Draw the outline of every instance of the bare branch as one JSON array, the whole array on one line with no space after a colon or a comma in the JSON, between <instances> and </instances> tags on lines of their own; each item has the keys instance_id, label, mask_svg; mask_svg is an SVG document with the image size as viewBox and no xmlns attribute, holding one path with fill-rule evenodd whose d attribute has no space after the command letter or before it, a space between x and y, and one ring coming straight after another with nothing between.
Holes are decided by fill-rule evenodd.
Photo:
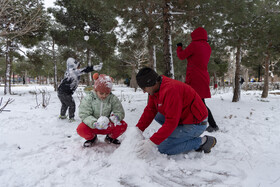
<instances>
[{"instance_id":1,"label":"bare branch","mask_svg":"<svg viewBox=\"0 0 280 187\"><path fill-rule=\"evenodd\" d=\"M42 26L43 20L42 21L43 8L39 2L40 1L34 0L30 2L26 6L26 1L12 0L0 0L1 7L0 8L0 37L8 37L11 39L25 35L31 32L33 32L37 30Z\"/></svg>"},{"instance_id":2,"label":"bare branch","mask_svg":"<svg viewBox=\"0 0 280 187\"><path fill-rule=\"evenodd\" d=\"M35 95L36 104L35 108L39 108L41 106L44 108L46 108L49 104L51 96L51 94L47 91L46 87L45 89L38 89L38 92L36 88L35 91L29 91L29 93ZM41 95L42 95L41 103L38 99L38 96Z\"/></svg>"},{"instance_id":3,"label":"bare branch","mask_svg":"<svg viewBox=\"0 0 280 187\"><path fill-rule=\"evenodd\" d=\"M0 109L0 113L4 111L11 111L9 110L4 110L7 105L11 104L14 100L14 99L9 98L6 102ZM2 97L0 101L0 106L1 106L3 99Z\"/></svg>"}]
</instances>

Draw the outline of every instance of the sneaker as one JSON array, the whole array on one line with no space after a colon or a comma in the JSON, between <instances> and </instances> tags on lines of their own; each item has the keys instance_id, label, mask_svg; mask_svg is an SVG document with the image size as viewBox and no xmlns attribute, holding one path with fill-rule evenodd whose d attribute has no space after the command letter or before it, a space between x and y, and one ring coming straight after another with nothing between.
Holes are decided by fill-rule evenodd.
<instances>
[{"instance_id":1,"label":"sneaker","mask_svg":"<svg viewBox=\"0 0 280 187\"><path fill-rule=\"evenodd\" d=\"M219 127L217 125L216 127L208 126L206 129L206 131L211 132L218 131L219 129Z\"/></svg>"},{"instance_id":2,"label":"sneaker","mask_svg":"<svg viewBox=\"0 0 280 187\"><path fill-rule=\"evenodd\" d=\"M68 117L64 115L65 116L61 115L59 115L59 119L66 119Z\"/></svg>"},{"instance_id":3,"label":"sneaker","mask_svg":"<svg viewBox=\"0 0 280 187\"><path fill-rule=\"evenodd\" d=\"M69 121L70 123L75 121L75 119L73 118L69 118Z\"/></svg>"},{"instance_id":4,"label":"sneaker","mask_svg":"<svg viewBox=\"0 0 280 187\"><path fill-rule=\"evenodd\" d=\"M204 151L204 153L209 153L211 152L211 148L212 148L216 145L217 141L215 137L209 136L205 135L207 136L205 136L207 140L206 141L203 145L201 145L199 149L195 151L199 152Z\"/></svg>"},{"instance_id":5,"label":"sneaker","mask_svg":"<svg viewBox=\"0 0 280 187\"><path fill-rule=\"evenodd\" d=\"M95 137L93 139L85 141L83 145L85 147L92 147L96 141L97 139L97 135L95 135Z\"/></svg>"},{"instance_id":6,"label":"sneaker","mask_svg":"<svg viewBox=\"0 0 280 187\"><path fill-rule=\"evenodd\" d=\"M111 143L119 145L120 144L122 143L117 139L114 139L110 137L109 136L108 134L105 138L105 142L109 144Z\"/></svg>"}]
</instances>

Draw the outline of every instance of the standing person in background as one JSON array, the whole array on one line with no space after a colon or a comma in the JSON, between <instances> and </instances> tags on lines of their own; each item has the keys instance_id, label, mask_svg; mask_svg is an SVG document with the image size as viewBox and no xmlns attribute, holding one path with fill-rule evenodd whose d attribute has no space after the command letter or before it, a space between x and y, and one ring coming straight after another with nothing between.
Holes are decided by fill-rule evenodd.
<instances>
[{"instance_id":1,"label":"standing person in background","mask_svg":"<svg viewBox=\"0 0 280 187\"><path fill-rule=\"evenodd\" d=\"M67 109L69 109L68 114L69 112L69 121L71 122L75 121L74 117L75 111L75 102L72 96L78 86L81 74L82 75L88 73L92 71L97 71L101 70L102 66L102 62L98 65L85 67L85 68L80 69L80 63L78 62L73 58L68 58L66 62L67 65L67 69L64 75L64 78L58 88L58 96L60 100L62 105L61 107L59 119L65 119L67 118L66 113Z\"/></svg>"},{"instance_id":2,"label":"standing person in background","mask_svg":"<svg viewBox=\"0 0 280 187\"><path fill-rule=\"evenodd\" d=\"M210 83L210 79L207 67L210 58L211 52L211 48L207 41L208 39L207 32L204 28L200 27L196 29L191 33L192 42L184 49L182 43L177 43L177 55L180 60L184 60L187 59L186 79L185 82L189 85L199 94L208 110L208 121L209 125L206 130L209 132L217 131L219 128L216 123L210 110L207 106L205 102L205 98L211 98L210 88L209 87Z\"/></svg>"}]
</instances>

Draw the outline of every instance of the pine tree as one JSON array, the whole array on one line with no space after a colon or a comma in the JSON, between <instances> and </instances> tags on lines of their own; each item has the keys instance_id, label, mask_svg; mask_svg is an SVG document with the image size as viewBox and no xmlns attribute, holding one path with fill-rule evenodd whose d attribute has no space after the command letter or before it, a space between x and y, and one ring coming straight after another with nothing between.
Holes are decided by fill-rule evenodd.
<instances>
[{"instance_id":1,"label":"pine tree","mask_svg":"<svg viewBox=\"0 0 280 187\"><path fill-rule=\"evenodd\" d=\"M253 18L249 30L249 38L246 42L247 47L246 58L242 61L247 67L251 67L258 72L258 81L262 80L260 75L264 68L264 84L262 96L264 98L268 97L269 72L272 67L279 61L279 48L280 44L279 31L278 33L280 17L279 14L280 10L280 6L278 1L270 0L272 1L254 1L254 11L249 12Z\"/></svg>"},{"instance_id":2,"label":"pine tree","mask_svg":"<svg viewBox=\"0 0 280 187\"><path fill-rule=\"evenodd\" d=\"M53 8L48 10L54 15L57 22L63 25L66 28L63 30L59 30L55 35L57 36L56 40L59 45L67 46L72 48L77 53L85 53L87 65L92 65L90 61L94 61L97 65L100 61L105 62L113 56L116 43L116 37L114 33L114 29L117 25L116 17L110 9L108 8L109 4L101 0L92 1L78 0L57 0L55 4L60 8ZM89 74L88 83L89 85L91 82L91 74ZM77 60L79 60L83 58L76 55L76 57L81 58Z\"/></svg>"},{"instance_id":3,"label":"pine tree","mask_svg":"<svg viewBox=\"0 0 280 187\"><path fill-rule=\"evenodd\" d=\"M243 51L247 51L247 41L250 39L252 24L255 18L254 12L256 7L253 2L246 1L242 0L235 1L227 1L223 3L224 9L222 13L224 18L225 23L222 27L222 39L225 40L226 45L231 47L235 53L235 58L236 64L235 68L234 91L232 102L238 102L240 99L240 93L241 89L240 82L241 63L243 55Z\"/></svg>"},{"instance_id":4,"label":"pine tree","mask_svg":"<svg viewBox=\"0 0 280 187\"><path fill-rule=\"evenodd\" d=\"M14 1L6 0L1 0L0 15L0 37L4 38L6 42L5 57L6 65L4 94L11 93L11 80L13 56L14 52L19 49L19 43L28 47L32 46L37 43L40 38L44 33L44 28L46 24L46 19L44 15L43 6L41 0L12 0Z\"/></svg>"}]
</instances>

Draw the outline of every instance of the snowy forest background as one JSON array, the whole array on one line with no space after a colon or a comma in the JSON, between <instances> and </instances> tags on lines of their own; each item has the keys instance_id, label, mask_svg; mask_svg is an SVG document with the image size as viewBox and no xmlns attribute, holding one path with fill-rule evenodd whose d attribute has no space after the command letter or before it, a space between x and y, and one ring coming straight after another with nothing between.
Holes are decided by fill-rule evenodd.
<instances>
[{"instance_id":1,"label":"snowy forest background","mask_svg":"<svg viewBox=\"0 0 280 187\"><path fill-rule=\"evenodd\" d=\"M185 48L191 41L190 32L201 25L207 30L212 51L211 59L208 67L211 78L211 86L217 85L222 86L231 85L235 88L234 92L233 101L238 101L240 92L238 84L241 76L245 79L245 83L251 80L261 81L262 97L268 97L269 82L275 83L280 72L279 56L280 46L279 30L280 30L279 0L246 0L226 1L204 0L198 1L194 0L188 1L155 0L151 1L125 0L121 1L103 0L88 1L84 0L58 0L54 1L55 6L46 8L43 0L0 0L0 41L1 45L0 52L0 76L4 94L12 94L11 85L18 82L25 83L35 82L40 84L53 83L55 91L65 71L65 62L68 57L75 57L84 66L103 62L104 66L101 73L110 74L118 83L130 78L130 86L136 89L135 75L141 66L151 66L160 74L184 81L186 63L179 60L176 55L176 44L181 41ZM88 85L92 84L90 74L81 81ZM280 87L276 83L276 88Z\"/></svg>"},{"instance_id":2,"label":"snowy forest background","mask_svg":"<svg viewBox=\"0 0 280 187\"><path fill-rule=\"evenodd\" d=\"M280 69L280 31L280 0L198 0L179 1L161 0L124 0L120 1L104 0L54 0L55 6L46 6L50 0L0 0L0 161L0 186L10 187L19 186L35 187L40 186L78 186L162 187L210 186L243 187L251 186L268 187L280 187L280 151L279 136L280 84L279 79ZM151 66L159 73L183 81L185 77L186 61L179 61L176 55L176 44L181 41L185 48L191 41L190 34L192 30L202 25L208 32L212 53L208 68L211 79L211 90L212 98L206 100L221 130L210 134L219 141L210 154L193 152L171 156L160 154L157 159L150 162L137 158L135 148L139 140L135 126L140 117L147 102L147 97L136 84L135 77L137 70L144 66ZM61 105L56 93L57 87L64 74L68 57L74 57L85 66L103 63L103 69L99 72L111 75L115 80L112 92L120 99L125 110L128 129L120 138L122 144L118 147L106 144L102 135L98 136L98 144L90 150L82 147L84 141L76 132L77 125L81 122L78 116L78 105L85 94L84 89L87 85L91 85L91 75L85 76L73 96L77 105L76 122L72 123L58 119ZM145 138L149 138L160 126L154 121L144 133ZM121 83L130 78L130 88ZM241 76L245 81L241 88L240 83Z\"/></svg>"}]
</instances>

